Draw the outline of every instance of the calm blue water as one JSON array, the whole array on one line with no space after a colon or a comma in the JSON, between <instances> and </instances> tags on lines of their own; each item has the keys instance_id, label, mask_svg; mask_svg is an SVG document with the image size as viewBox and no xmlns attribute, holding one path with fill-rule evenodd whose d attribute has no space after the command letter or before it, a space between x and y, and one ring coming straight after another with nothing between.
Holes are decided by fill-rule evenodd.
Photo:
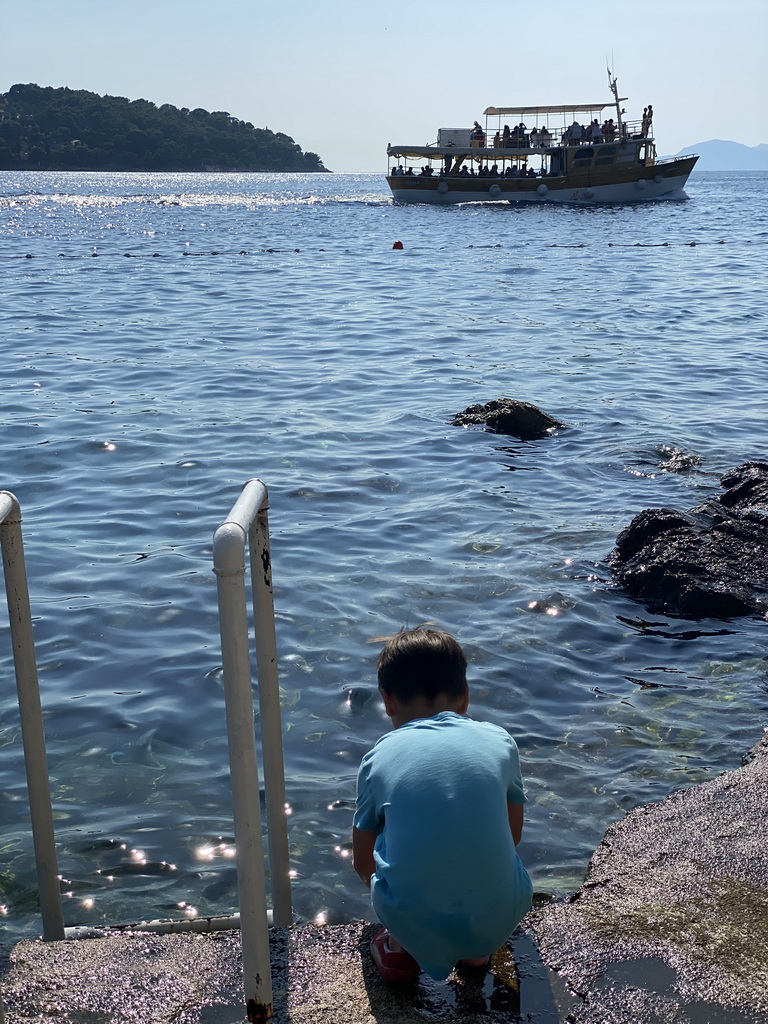
<instances>
[{"instance_id":1,"label":"calm blue water","mask_svg":"<svg viewBox=\"0 0 768 1024\"><path fill-rule=\"evenodd\" d=\"M716 491L719 474L745 460L766 457L768 174L694 175L684 201L615 208L395 207L380 176L34 174L0 173L0 238L2 379L0 487L16 492L22 507L67 924L231 912L237 904L211 537L248 478L259 475L269 487L295 898L299 916L337 921L368 915L368 902L347 858L357 763L388 725L375 695L373 636L430 619L457 634L469 652L474 715L506 726L520 742L530 799L522 853L540 891L559 894L576 887L606 827L632 807L735 766L768 724L766 625L758 620L688 622L651 615L613 586L604 561L619 530L644 506L690 507ZM38 934L40 926L7 620L0 616L0 900L8 938ZM569 425L555 438L526 444L449 424L466 405L506 395L534 402ZM701 461L675 473L677 451Z\"/></svg>"}]
</instances>

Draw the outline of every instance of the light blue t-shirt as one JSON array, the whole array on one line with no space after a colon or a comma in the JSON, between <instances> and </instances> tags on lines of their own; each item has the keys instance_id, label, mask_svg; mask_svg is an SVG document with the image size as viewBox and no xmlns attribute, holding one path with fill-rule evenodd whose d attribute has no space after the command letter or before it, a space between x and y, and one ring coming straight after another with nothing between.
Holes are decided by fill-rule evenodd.
<instances>
[{"instance_id":1,"label":"light blue t-shirt","mask_svg":"<svg viewBox=\"0 0 768 1024\"><path fill-rule=\"evenodd\" d=\"M441 712L433 717L413 720L383 736L361 761L354 827L377 832L374 853L376 869L371 881L372 904L380 920L432 978L445 979L458 959L483 957L499 948L531 906L532 885L515 849L509 825L507 803L525 804L516 742L499 726L478 722L453 712Z\"/></svg>"}]
</instances>

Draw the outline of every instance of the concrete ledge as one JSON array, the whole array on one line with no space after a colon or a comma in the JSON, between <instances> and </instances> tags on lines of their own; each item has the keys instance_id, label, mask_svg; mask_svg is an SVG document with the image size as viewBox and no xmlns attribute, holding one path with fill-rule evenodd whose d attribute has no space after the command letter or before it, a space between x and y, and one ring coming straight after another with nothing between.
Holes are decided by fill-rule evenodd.
<instances>
[{"instance_id":1,"label":"concrete ledge","mask_svg":"<svg viewBox=\"0 0 768 1024\"><path fill-rule=\"evenodd\" d=\"M49 1024L52 1019L63 1024L144 1024L171 1020L180 1024L232 1024L243 1020L239 931L204 934L160 935L131 933L65 942L24 941L13 948L0 981L5 1003L7 1024ZM367 946L377 926L357 922L350 925L272 929L270 939L273 980L274 1024L429 1024L460 1021L464 1024L494 1024L518 1020L519 988L513 957L501 957L482 985L455 977L438 984L423 976L415 986L390 986L381 980L371 960ZM544 1024L558 1019L554 1011Z\"/></svg>"}]
</instances>

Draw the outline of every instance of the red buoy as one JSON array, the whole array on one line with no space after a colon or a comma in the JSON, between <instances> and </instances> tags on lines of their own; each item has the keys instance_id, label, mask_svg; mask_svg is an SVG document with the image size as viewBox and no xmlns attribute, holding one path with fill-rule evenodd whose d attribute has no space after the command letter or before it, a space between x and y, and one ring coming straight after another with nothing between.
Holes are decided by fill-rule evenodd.
<instances>
[{"instance_id":1,"label":"red buoy","mask_svg":"<svg viewBox=\"0 0 768 1024\"><path fill-rule=\"evenodd\" d=\"M404 247L402 241L395 241L392 247L393 250L403 250Z\"/></svg>"}]
</instances>

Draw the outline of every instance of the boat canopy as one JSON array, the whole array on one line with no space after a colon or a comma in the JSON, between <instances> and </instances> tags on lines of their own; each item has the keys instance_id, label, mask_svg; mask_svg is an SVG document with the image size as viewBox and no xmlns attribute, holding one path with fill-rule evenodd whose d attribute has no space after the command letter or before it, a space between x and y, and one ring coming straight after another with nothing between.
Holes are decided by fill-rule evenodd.
<instances>
[{"instance_id":1,"label":"boat canopy","mask_svg":"<svg viewBox=\"0 0 768 1024\"><path fill-rule=\"evenodd\" d=\"M449 155L459 155L476 159L490 158L519 157L525 155L540 155L548 151L541 148L517 147L508 148L490 147L465 147L452 145L440 147L435 145L423 146L398 146L389 144L387 148L387 155L415 159L427 158L432 159Z\"/></svg>"},{"instance_id":2,"label":"boat canopy","mask_svg":"<svg viewBox=\"0 0 768 1024\"><path fill-rule=\"evenodd\" d=\"M614 107L614 102L605 103L571 104L564 105L507 107L489 107L485 109L484 116L510 116L515 117L527 115L537 115L559 113L597 113L608 107Z\"/></svg>"}]
</instances>

